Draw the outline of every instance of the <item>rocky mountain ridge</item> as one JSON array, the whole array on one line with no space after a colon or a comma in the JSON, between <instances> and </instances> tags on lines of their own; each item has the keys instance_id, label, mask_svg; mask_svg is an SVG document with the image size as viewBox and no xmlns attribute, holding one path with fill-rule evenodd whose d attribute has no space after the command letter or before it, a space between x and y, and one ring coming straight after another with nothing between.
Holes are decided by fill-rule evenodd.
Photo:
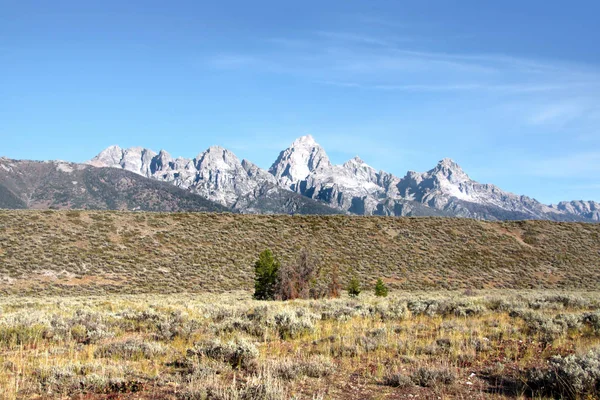
<instances>
[{"instance_id":1,"label":"rocky mountain ridge","mask_svg":"<svg viewBox=\"0 0 600 400\"><path fill-rule=\"evenodd\" d=\"M554 205L545 205L532 198L503 191L495 185L476 182L455 162L448 158L442 160L432 169L422 173L410 171L402 178L370 166L357 156L341 165L333 165L324 149L308 134L299 138L281 152L267 172L247 160L239 160L232 152L219 146L212 146L193 159L173 158L162 149L159 153L139 147L127 149L111 146L88 162L92 166L124 169L149 178L170 183L240 212L254 213L269 212L294 212L280 202L300 203L293 193L320 204L349 214L410 216L429 215L453 216L492 220L515 219L541 219L571 221L600 221L600 204L592 201L567 201ZM270 204L267 211L260 209L261 202ZM297 205L296 210L304 208Z\"/></svg>"},{"instance_id":2,"label":"rocky mountain ridge","mask_svg":"<svg viewBox=\"0 0 600 400\"><path fill-rule=\"evenodd\" d=\"M35 161L0 158L0 208L15 209L77 209L155 211L186 211L225 212L230 210L226 207L184 189L178 188L168 183L151 180L127 170L111 168L96 168L88 165L57 161Z\"/></svg>"}]
</instances>

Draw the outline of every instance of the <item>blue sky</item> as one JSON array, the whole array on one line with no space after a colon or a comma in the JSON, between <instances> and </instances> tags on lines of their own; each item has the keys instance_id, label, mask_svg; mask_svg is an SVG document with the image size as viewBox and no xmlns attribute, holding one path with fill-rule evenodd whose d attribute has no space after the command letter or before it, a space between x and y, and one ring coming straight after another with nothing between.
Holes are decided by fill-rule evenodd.
<instances>
[{"instance_id":1,"label":"blue sky","mask_svg":"<svg viewBox=\"0 0 600 400\"><path fill-rule=\"evenodd\" d=\"M372 166L403 176L407 170L428 171L443 157L454 158L472 178L549 203L573 198L600 201L600 28L598 1L339 1L134 1L54 1L0 0L0 154L12 158L86 160L111 144L165 149L175 156L193 157L212 144L219 144L266 168L295 137L311 133L335 162L341 163L357 154Z\"/></svg>"}]
</instances>

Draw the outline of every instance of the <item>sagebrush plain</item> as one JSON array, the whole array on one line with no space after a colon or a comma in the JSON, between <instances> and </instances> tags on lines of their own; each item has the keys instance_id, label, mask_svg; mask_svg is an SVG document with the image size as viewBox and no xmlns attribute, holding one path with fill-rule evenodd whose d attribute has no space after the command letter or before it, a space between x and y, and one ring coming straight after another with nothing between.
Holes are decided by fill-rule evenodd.
<instances>
[{"instance_id":1,"label":"sagebrush plain","mask_svg":"<svg viewBox=\"0 0 600 400\"><path fill-rule=\"evenodd\" d=\"M412 399L598 398L600 382L600 225L541 221L485 222L465 219L322 216L254 216L225 214L100 212L94 211L1 211L0 216L0 390L2 398L169 399ZM261 301L253 299L253 264L260 252L268 247L283 263L294 263L299 253L308 249L320 265L337 267L342 284L357 276L362 290L359 296L317 300ZM389 290L388 297L374 297L374 286L379 277Z\"/></svg>"},{"instance_id":2,"label":"sagebrush plain","mask_svg":"<svg viewBox=\"0 0 600 400\"><path fill-rule=\"evenodd\" d=\"M392 289L409 290L447 290L504 288L519 289L600 289L600 224L566 223L538 221L491 222L454 218L401 218L379 217L255 215L196 213L152 213L96 211L27 211L0 211L0 293L26 295L140 293L215 292L253 288L253 264L260 252L268 248L284 263L293 263L303 249L309 249L322 266L336 268L344 280L357 273L365 287L372 287L379 277Z\"/></svg>"},{"instance_id":3,"label":"sagebrush plain","mask_svg":"<svg viewBox=\"0 0 600 400\"><path fill-rule=\"evenodd\" d=\"M484 293L398 293L380 299L366 293L357 299L344 298L312 301L269 302L252 300L250 292L234 292L220 295L216 302L214 295L127 295L88 297L3 298L0 304L0 385L4 398L155 398L178 399L357 399L436 398L595 398L599 392L600 294L587 293L497 291Z\"/></svg>"}]
</instances>

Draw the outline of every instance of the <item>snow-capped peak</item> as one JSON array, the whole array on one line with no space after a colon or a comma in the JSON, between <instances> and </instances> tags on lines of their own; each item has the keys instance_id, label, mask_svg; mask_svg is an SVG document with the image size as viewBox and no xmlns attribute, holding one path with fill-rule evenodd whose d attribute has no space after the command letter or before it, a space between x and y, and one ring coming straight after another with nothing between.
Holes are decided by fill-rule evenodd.
<instances>
[{"instance_id":1,"label":"snow-capped peak","mask_svg":"<svg viewBox=\"0 0 600 400\"><path fill-rule=\"evenodd\" d=\"M462 183L470 181L469 177L457 163L453 160L449 158L445 158L438 162L435 168L428 172L430 174L439 178L444 178L452 183Z\"/></svg>"},{"instance_id":2,"label":"snow-capped peak","mask_svg":"<svg viewBox=\"0 0 600 400\"><path fill-rule=\"evenodd\" d=\"M87 163L97 167L105 167L122 168L136 173L141 175L148 176L151 162L156 155L156 153L151 150L141 147L132 147L127 149L123 149L116 145L113 145L104 150Z\"/></svg>"},{"instance_id":3,"label":"snow-capped peak","mask_svg":"<svg viewBox=\"0 0 600 400\"><path fill-rule=\"evenodd\" d=\"M164 158L171 158L171 156L166 150L162 149L161 149L158 154L159 157Z\"/></svg>"},{"instance_id":4,"label":"snow-capped peak","mask_svg":"<svg viewBox=\"0 0 600 400\"><path fill-rule=\"evenodd\" d=\"M361 181L373 182L377 182L377 171L372 167L362 160L359 156L356 156L342 165L343 168L348 171L356 178Z\"/></svg>"},{"instance_id":5,"label":"snow-capped peak","mask_svg":"<svg viewBox=\"0 0 600 400\"><path fill-rule=\"evenodd\" d=\"M316 142L312 135L308 134L309 135L305 135L298 138L292 143L291 147L296 147L304 145L313 146L318 144Z\"/></svg>"},{"instance_id":6,"label":"snow-capped peak","mask_svg":"<svg viewBox=\"0 0 600 400\"><path fill-rule=\"evenodd\" d=\"M241 168L241 162L234 153L220 146L212 146L196 157L198 170L205 169L220 171Z\"/></svg>"},{"instance_id":7,"label":"snow-capped peak","mask_svg":"<svg viewBox=\"0 0 600 400\"><path fill-rule=\"evenodd\" d=\"M220 146L212 146L193 159L179 158L174 159L163 149L157 154L151 150L140 147L124 149L116 145L110 146L87 163L99 167L111 167L125 169L153 179L169 182L227 206L238 207L241 211L266 187L291 190L344 211L359 214L405 215L416 207L421 210L430 209L457 216L494 219L517 218L544 218L600 221L600 204L592 202L564 202L547 207L533 199L508 193L491 184L482 184L472 180L454 160L447 158L441 159L433 169L423 173L410 171L402 179L383 171L377 171L357 156L340 165L332 165L325 151L310 134L295 139L287 149L283 150L268 172L246 160L241 161L230 151ZM0 162L0 169L10 171L10 166Z\"/></svg>"},{"instance_id":8,"label":"snow-capped peak","mask_svg":"<svg viewBox=\"0 0 600 400\"><path fill-rule=\"evenodd\" d=\"M344 165L367 165L357 154L356 156L346 162Z\"/></svg>"},{"instance_id":9,"label":"snow-capped peak","mask_svg":"<svg viewBox=\"0 0 600 400\"><path fill-rule=\"evenodd\" d=\"M99 154L89 161L89 164L94 166L101 167L116 167L120 165L121 160L123 156L123 149L116 145L112 145L107 148L99 153Z\"/></svg>"},{"instance_id":10,"label":"snow-capped peak","mask_svg":"<svg viewBox=\"0 0 600 400\"><path fill-rule=\"evenodd\" d=\"M292 187L309 176L310 173L321 168L326 168L331 166L329 159L324 150L314 139L311 135L306 135L295 140L287 149L283 150L269 171L278 181L284 187Z\"/></svg>"}]
</instances>

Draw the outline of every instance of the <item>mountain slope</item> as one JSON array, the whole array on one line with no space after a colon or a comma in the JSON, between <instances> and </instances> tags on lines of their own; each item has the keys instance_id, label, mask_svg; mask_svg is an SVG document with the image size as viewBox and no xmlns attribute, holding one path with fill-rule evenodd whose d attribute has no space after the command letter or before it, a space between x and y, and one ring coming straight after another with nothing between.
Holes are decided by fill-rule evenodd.
<instances>
[{"instance_id":1,"label":"mountain slope","mask_svg":"<svg viewBox=\"0 0 600 400\"><path fill-rule=\"evenodd\" d=\"M192 211L225 212L227 208L194 194L166 183L154 181L127 171L110 168L95 168L87 165L62 162L44 162L0 159L0 208L28 208L43 209L47 208L74 209L144 210L149 211Z\"/></svg>"},{"instance_id":2,"label":"mountain slope","mask_svg":"<svg viewBox=\"0 0 600 400\"><path fill-rule=\"evenodd\" d=\"M2 184L0 184L0 208L5 209L22 209L27 208L25 202L17 196L15 194Z\"/></svg>"},{"instance_id":3,"label":"mountain slope","mask_svg":"<svg viewBox=\"0 0 600 400\"><path fill-rule=\"evenodd\" d=\"M163 213L88 211L0 211L0 294L38 294L166 293L253 289L253 265L260 252L267 248L271 249L284 265L295 262L302 248L308 248L323 267L339 267L340 283L357 274L366 288L381 278L391 287L405 290L534 288L592 290L600 290L600 224L562 223L547 221L492 222L458 218L386 218L382 217L255 215L192 213Z\"/></svg>"},{"instance_id":4,"label":"mountain slope","mask_svg":"<svg viewBox=\"0 0 600 400\"><path fill-rule=\"evenodd\" d=\"M325 150L309 135L298 138L281 152L267 172L246 160L239 160L232 152L214 145L193 159L173 158L162 149L159 153L139 147L125 149L111 145L88 163L98 167L109 167L127 170L143 176L173 184L242 213L348 213L360 215L421 216L450 216L492 220L537 219L600 222L600 208L598 203L578 201L560 203L556 205L545 205L532 198L507 192L491 184L483 184L471 179L456 162L447 158L442 160L432 169L422 173L409 171L402 179L387 172L376 170L357 156L340 165L332 164Z\"/></svg>"},{"instance_id":5,"label":"mountain slope","mask_svg":"<svg viewBox=\"0 0 600 400\"><path fill-rule=\"evenodd\" d=\"M482 184L473 180L451 159L443 159L432 169L423 173L409 171L402 179L383 171L378 171L356 157L341 165L332 165L323 149L310 135L295 140L290 147L281 152L278 158L269 170L278 180L279 184L308 197L319 200L339 209L361 215L443 215L492 220L521 219L545 219L563 221L597 221L600 216L596 202L565 202L555 206L547 206L531 198L506 192L491 184Z\"/></svg>"},{"instance_id":6,"label":"mountain slope","mask_svg":"<svg viewBox=\"0 0 600 400\"><path fill-rule=\"evenodd\" d=\"M127 149L122 149L117 146L111 146L88 162L92 166L124 169L146 177L173 184L242 213L279 213L290 214L299 213L336 214L341 212L313 200L287 190L277 185L276 179L270 174L247 160L239 160L232 152L219 146L212 146L192 159L179 158L173 159L164 149L158 153L139 147Z\"/></svg>"},{"instance_id":7,"label":"mountain slope","mask_svg":"<svg viewBox=\"0 0 600 400\"><path fill-rule=\"evenodd\" d=\"M482 184L473 180L464 172L460 166L450 159L444 159L439 162L435 168L424 173L408 172L396 185L400 197L420 202L434 208L459 216L492 220L515 219L545 219L569 221L582 220L580 217L554 209L526 196L521 196L506 192L491 184Z\"/></svg>"},{"instance_id":8,"label":"mountain slope","mask_svg":"<svg viewBox=\"0 0 600 400\"><path fill-rule=\"evenodd\" d=\"M600 203L592 201L572 201L568 202L564 201L557 204L550 207L557 210L557 211L579 216L586 219L594 221L600 221Z\"/></svg>"},{"instance_id":9,"label":"mountain slope","mask_svg":"<svg viewBox=\"0 0 600 400\"><path fill-rule=\"evenodd\" d=\"M367 215L374 214L378 204L378 199L384 195L384 190L377 185L378 175L376 171L357 157L342 165L332 165L323 148L315 142L312 136L308 135L300 138L293 142L290 147L282 151L277 159L268 171L277 179L279 185L306 196L326 203L334 207L356 214Z\"/></svg>"}]
</instances>

